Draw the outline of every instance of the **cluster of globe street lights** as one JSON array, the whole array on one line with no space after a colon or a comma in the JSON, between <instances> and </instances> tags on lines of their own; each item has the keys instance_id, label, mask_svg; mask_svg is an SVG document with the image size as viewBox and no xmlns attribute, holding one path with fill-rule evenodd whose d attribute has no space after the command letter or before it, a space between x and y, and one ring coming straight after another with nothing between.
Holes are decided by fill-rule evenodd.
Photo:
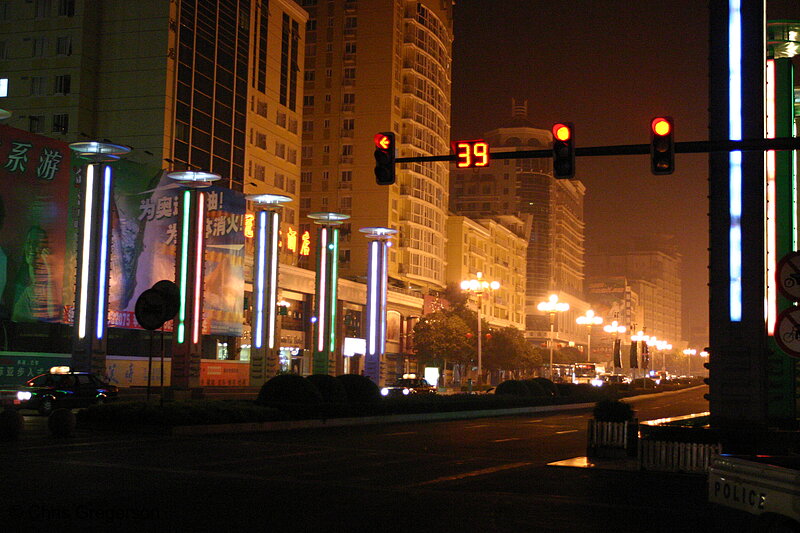
<instances>
[{"instance_id":1,"label":"cluster of globe street lights","mask_svg":"<svg viewBox=\"0 0 800 533\"><path fill-rule=\"evenodd\" d=\"M482 382L482 345L481 322L481 317L482 297L485 292L496 290L500 288L500 283L497 281L486 281L483 277L483 272L476 272L476 278L463 280L460 285L462 290L472 292L478 296L477 311L477 352L478 376L479 386Z\"/></svg>"},{"instance_id":2,"label":"cluster of globe street lights","mask_svg":"<svg viewBox=\"0 0 800 533\"><path fill-rule=\"evenodd\" d=\"M576 323L587 326L587 362L591 362L591 334L593 325L601 325L603 321L602 317L596 315L593 309L588 309L585 314L576 319Z\"/></svg>"},{"instance_id":3,"label":"cluster of globe street lights","mask_svg":"<svg viewBox=\"0 0 800 533\"><path fill-rule=\"evenodd\" d=\"M557 313L568 311L570 308L569 304L565 302L560 302L557 294L551 294L546 302L540 302L537 307L538 311L548 312L550 320L549 351L549 378L552 380L554 376L553 368L554 350L554 333L555 317Z\"/></svg>"}]
</instances>

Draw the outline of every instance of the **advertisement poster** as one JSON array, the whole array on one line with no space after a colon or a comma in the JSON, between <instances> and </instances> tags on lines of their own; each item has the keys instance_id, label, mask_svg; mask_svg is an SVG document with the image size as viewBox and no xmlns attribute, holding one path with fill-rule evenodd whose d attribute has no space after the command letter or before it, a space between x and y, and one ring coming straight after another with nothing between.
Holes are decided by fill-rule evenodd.
<instances>
[{"instance_id":1,"label":"advertisement poster","mask_svg":"<svg viewBox=\"0 0 800 533\"><path fill-rule=\"evenodd\" d=\"M122 159L114 164L114 195L112 209L112 241L110 259L109 305L109 326L124 328L139 328L134 312L136 301L140 294L162 280L175 280L175 261L179 204L182 189L178 183L167 177L165 171ZM243 194L221 187L214 186L205 189L207 211L205 229L206 247L203 334L240 336L242 332L244 285L244 238L243 227L245 200ZM73 191L72 205L77 207L79 200L76 187ZM164 330L171 330L171 322L166 322ZM73 208L73 217L79 211ZM69 264L74 268L74 258Z\"/></svg>"},{"instance_id":2,"label":"advertisement poster","mask_svg":"<svg viewBox=\"0 0 800 533\"><path fill-rule=\"evenodd\" d=\"M70 150L65 143L6 126L0 125L0 319L16 322L57 322L62 320L62 307L64 300L64 271L66 248L67 206L70 184Z\"/></svg>"}]
</instances>

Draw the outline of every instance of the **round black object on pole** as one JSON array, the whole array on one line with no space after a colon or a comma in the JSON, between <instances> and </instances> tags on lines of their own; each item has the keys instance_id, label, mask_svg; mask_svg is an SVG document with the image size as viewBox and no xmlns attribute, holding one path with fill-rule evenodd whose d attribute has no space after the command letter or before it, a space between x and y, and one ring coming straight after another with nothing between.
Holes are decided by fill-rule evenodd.
<instances>
[{"instance_id":1,"label":"round black object on pole","mask_svg":"<svg viewBox=\"0 0 800 533\"><path fill-rule=\"evenodd\" d=\"M165 313L162 317L165 322L173 319L178 312L180 305L179 292L177 286L173 281L167 280L161 280L153 285L152 289L161 292L166 300L166 306Z\"/></svg>"},{"instance_id":2,"label":"round black object on pole","mask_svg":"<svg viewBox=\"0 0 800 533\"><path fill-rule=\"evenodd\" d=\"M144 329L151 330L155 330L161 327L165 321L164 317L167 315L167 308L168 304L167 299L163 292L151 288L143 292L138 298L135 305L135 316L138 322Z\"/></svg>"}]
</instances>

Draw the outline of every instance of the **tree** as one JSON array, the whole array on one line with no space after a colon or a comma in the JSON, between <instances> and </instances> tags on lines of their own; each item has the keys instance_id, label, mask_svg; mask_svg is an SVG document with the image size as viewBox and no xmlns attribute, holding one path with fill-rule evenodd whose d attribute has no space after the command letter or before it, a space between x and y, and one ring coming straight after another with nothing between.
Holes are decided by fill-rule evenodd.
<instances>
[{"instance_id":1,"label":"tree","mask_svg":"<svg viewBox=\"0 0 800 533\"><path fill-rule=\"evenodd\" d=\"M473 346L472 330L459 315L452 311L439 311L422 317L413 329L414 343L418 357L423 361L432 361L436 359L445 359L457 363L466 363L474 358L475 350Z\"/></svg>"},{"instance_id":2,"label":"tree","mask_svg":"<svg viewBox=\"0 0 800 533\"><path fill-rule=\"evenodd\" d=\"M487 337L483 351L483 365L490 370L518 370L525 371L541 365L541 352L532 346L524 337L523 332L512 326L499 329L492 329Z\"/></svg>"}]
</instances>

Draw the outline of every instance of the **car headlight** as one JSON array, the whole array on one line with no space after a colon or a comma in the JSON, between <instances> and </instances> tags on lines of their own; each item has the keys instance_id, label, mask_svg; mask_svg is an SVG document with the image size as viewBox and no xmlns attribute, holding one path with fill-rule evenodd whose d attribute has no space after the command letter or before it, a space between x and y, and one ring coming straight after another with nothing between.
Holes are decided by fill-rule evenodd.
<instances>
[{"instance_id":1,"label":"car headlight","mask_svg":"<svg viewBox=\"0 0 800 533\"><path fill-rule=\"evenodd\" d=\"M591 385L597 387L603 386L604 382L602 379L592 379L591 381Z\"/></svg>"},{"instance_id":2,"label":"car headlight","mask_svg":"<svg viewBox=\"0 0 800 533\"><path fill-rule=\"evenodd\" d=\"M402 391L403 395L407 395L410 394L410 390L408 388L404 388Z\"/></svg>"},{"instance_id":3,"label":"car headlight","mask_svg":"<svg viewBox=\"0 0 800 533\"><path fill-rule=\"evenodd\" d=\"M32 393L27 391L18 391L17 394L17 399L21 401L27 401L31 399L32 395Z\"/></svg>"},{"instance_id":4,"label":"car headlight","mask_svg":"<svg viewBox=\"0 0 800 533\"><path fill-rule=\"evenodd\" d=\"M380 390L382 396L387 396L389 393L389 389L385 387Z\"/></svg>"}]
</instances>

